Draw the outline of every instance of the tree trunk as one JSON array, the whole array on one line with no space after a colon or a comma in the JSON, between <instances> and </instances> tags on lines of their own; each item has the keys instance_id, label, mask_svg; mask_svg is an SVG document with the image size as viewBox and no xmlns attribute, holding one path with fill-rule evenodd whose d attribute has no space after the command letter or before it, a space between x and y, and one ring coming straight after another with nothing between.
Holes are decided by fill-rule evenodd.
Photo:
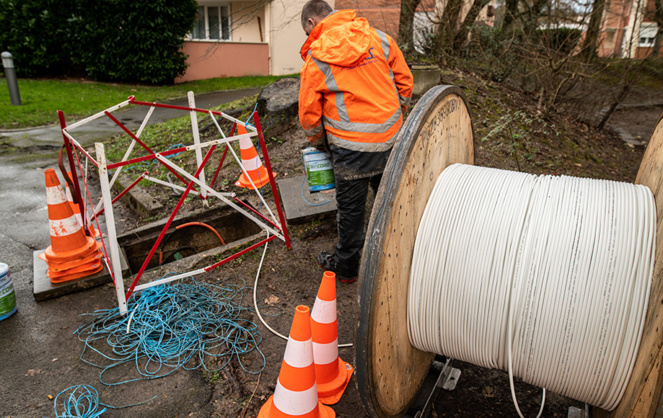
<instances>
[{"instance_id":1,"label":"tree trunk","mask_svg":"<svg viewBox=\"0 0 663 418\"><path fill-rule=\"evenodd\" d=\"M504 19L502 26L503 29L506 30L510 29L516 18L519 12L518 9L519 4L519 0L506 0L505 5L506 3L506 9Z\"/></svg>"},{"instance_id":2,"label":"tree trunk","mask_svg":"<svg viewBox=\"0 0 663 418\"><path fill-rule=\"evenodd\" d=\"M581 55L589 62L597 57L597 41L599 37L601 23L605 5L605 0L594 0L593 7L588 27L581 51ZM656 0L660 2L662 0Z\"/></svg>"},{"instance_id":3,"label":"tree trunk","mask_svg":"<svg viewBox=\"0 0 663 418\"><path fill-rule=\"evenodd\" d=\"M458 32L455 36L453 46L456 51L460 50L463 46L467 40L468 35L477 17L485 5L489 3L490 0L475 0L470 9Z\"/></svg>"},{"instance_id":4,"label":"tree trunk","mask_svg":"<svg viewBox=\"0 0 663 418\"><path fill-rule=\"evenodd\" d=\"M414 49L414 18L416 9L422 1L420 0L401 0L400 16L399 23L398 42L399 46L404 53L412 52Z\"/></svg>"},{"instance_id":5,"label":"tree trunk","mask_svg":"<svg viewBox=\"0 0 663 418\"><path fill-rule=\"evenodd\" d=\"M437 51L441 53L447 52L452 48L454 39L457 31L459 15L462 8L462 0L448 0L446 5L437 30Z\"/></svg>"},{"instance_id":6,"label":"tree trunk","mask_svg":"<svg viewBox=\"0 0 663 418\"><path fill-rule=\"evenodd\" d=\"M652 53L655 57L659 56L663 35L663 0L654 0L655 6L655 21L657 22L658 28L657 34L655 38L655 42L653 48Z\"/></svg>"},{"instance_id":7,"label":"tree trunk","mask_svg":"<svg viewBox=\"0 0 663 418\"><path fill-rule=\"evenodd\" d=\"M604 128L612 114L613 114L617 107L626 97L630 91L632 83L628 81L628 76L626 76L624 83L620 92L616 100L613 101L597 126L597 129L601 130Z\"/></svg>"},{"instance_id":8,"label":"tree trunk","mask_svg":"<svg viewBox=\"0 0 663 418\"><path fill-rule=\"evenodd\" d=\"M524 32L527 39L532 39L535 32L538 27L539 19L542 10L546 3L546 0L532 0L532 5L528 9L527 18L524 23Z\"/></svg>"}]
</instances>

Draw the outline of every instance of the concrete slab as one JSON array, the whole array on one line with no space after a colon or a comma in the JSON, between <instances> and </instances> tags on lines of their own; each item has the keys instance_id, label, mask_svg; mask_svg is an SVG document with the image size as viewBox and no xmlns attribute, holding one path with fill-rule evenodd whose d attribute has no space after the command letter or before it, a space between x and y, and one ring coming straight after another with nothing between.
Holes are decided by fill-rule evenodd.
<instances>
[{"instance_id":1,"label":"concrete slab","mask_svg":"<svg viewBox=\"0 0 663 418\"><path fill-rule=\"evenodd\" d=\"M310 193L306 184L302 189L302 184L305 180L305 176L298 176L277 180L277 182L284 208L286 219L289 224L300 224L316 219L326 218L334 215L337 210L337 206L335 197L336 193L335 189L314 193Z\"/></svg>"},{"instance_id":2,"label":"concrete slab","mask_svg":"<svg viewBox=\"0 0 663 418\"><path fill-rule=\"evenodd\" d=\"M43 250L33 252L34 279L33 284L33 294L36 301L42 301L55 298L94 287L113 281L105 264L100 272L91 276L57 284L53 284L47 276L48 265L44 261L37 256L45 251ZM120 250L120 255L122 270L122 274L124 278L130 276L130 270L124 252Z\"/></svg>"}]
</instances>

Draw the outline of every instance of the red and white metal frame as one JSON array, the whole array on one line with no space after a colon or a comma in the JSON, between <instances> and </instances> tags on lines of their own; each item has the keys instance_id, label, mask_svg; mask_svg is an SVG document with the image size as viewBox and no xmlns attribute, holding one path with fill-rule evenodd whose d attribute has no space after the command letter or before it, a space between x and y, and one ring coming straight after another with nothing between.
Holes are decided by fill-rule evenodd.
<instances>
[{"instance_id":1,"label":"red and white metal frame","mask_svg":"<svg viewBox=\"0 0 663 418\"><path fill-rule=\"evenodd\" d=\"M66 127L62 111L58 112L63 136L74 180L74 187L81 203L81 213L87 213L78 182L78 175L73 162L79 153L84 156L98 168L102 200L87 216L88 222L101 214L105 215L108 246L106 262L114 279L120 312L124 315L127 311L126 302L133 292L179 279L207 272L224 264L277 238L283 240L290 249L290 240L257 112L253 114L254 126L220 112L197 108L193 94L189 93L189 107L136 101L133 96L126 101ZM199 195L206 206L208 197L215 197L256 223L267 234L264 239L212 265L159 280L143 284L138 283L175 217L189 194ZM179 201L166 223L158 238L126 293L124 289L113 209L113 204L132 188L136 186L142 179L182 191ZM156 108L178 109L190 112L192 127L193 145L184 146L156 153L139 138ZM95 143L96 161L72 135L71 131L101 117L108 117L122 129L132 140L121 161L114 163L107 162L104 144ZM241 160L229 144L245 137L258 138L278 215L278 220L242 165ZM238 199L234 193L216 191L213 187L228 150L245 174L269 216L264 215ZM157 161L178 178L183 183L184 187L151 177L147 170L114 199L110 190L123 167L151 160ZM110 113L130 104L151 107L135 135ZM221 138L201 143L198 128L197 113L208 113L218 129ZM193 175L170 160L167 156L188 151L195 151L197 170ZM225 149L210 185L205 182L204 170L218 145L225 145ZM233 122L231 136L226 137L217 121L215 115ZM149 154L141 157L130 158L132 151L137 143ZM247 134L233 135L236 125L243 125L247 130ZM108 170L116 169L112 179L108 180ZM204 159L202 155L203 149L208 149Z\"/></svg>"}]
</instances>

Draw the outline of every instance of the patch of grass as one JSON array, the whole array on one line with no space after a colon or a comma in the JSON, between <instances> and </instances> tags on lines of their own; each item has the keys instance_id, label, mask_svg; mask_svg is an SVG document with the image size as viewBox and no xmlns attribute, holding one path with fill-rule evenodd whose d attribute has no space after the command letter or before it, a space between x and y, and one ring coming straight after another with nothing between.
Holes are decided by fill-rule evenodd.
<instances>
[{"instance_id":1,"label":"patch of grass","mask_svg":"<svg viewBox=\"0 0 663 418\"><path fill-rule=\"evenodd\" d=\"M5 78L0 78L0 129L12 129L38 126L58 123L56 111L62 109L68 122L86 117L126 100L131 95L142 101L163 101L186 96L188 91L200 94L209 92L263 87L286 76L251 76L202 80L167 86L156 86L134 85L80 81L19 79L19 89L23 106L11 106Z\"/></svg>"}]
</instances>

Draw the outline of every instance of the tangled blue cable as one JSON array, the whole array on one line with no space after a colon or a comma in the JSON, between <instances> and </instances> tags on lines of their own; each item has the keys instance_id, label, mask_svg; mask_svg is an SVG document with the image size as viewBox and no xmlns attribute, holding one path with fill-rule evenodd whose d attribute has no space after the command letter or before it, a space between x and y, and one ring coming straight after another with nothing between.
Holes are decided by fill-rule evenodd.
<instances>
[{"instance_id":1,"label":"tangled blue cable","mask_svg":"<svg viewBox=\"0 0 663 418\"><path fill-rule=\"evenodd\" d=\"M99 396L97 391L94 387L87 385L75 385L64 390L57 395L54 402L54 409L56 418L95 418L107 411L107 405L99 403ZM60 397L69 393L63 401L60 409L58 408ZM103 410L99 410L100 406L104 406Z\"/></svg>"},{"instance_id":2,"label":"tangled blue cable","mask_svg":"<svg viewBox=\"0 0 663 418\"><path fill-rule=\"evenodd\" d=\"M265 366L265 357L258 347L262 340L256 324L241 317L253 309L240 306L247 286L227 283L223 287L189 280L148 288L127 302L128 315L121 316L118 308L101 310L88 314L92 319L73 332L86 344L80 357L85 362L101 369L99 380L106 385L115 385L143 379L153 379L166 376L181 368L192 370L202 367L209 372L220 371L235 357L244 371L253 374L261 372ZM141 376L118 382L108 382L104 380L105 373L117 367L132 362ZM258 370L249 370L245 365L246 355L255 351L260 359ZM88 359L91 355L102 357L98 360Z\"/></svg>"},{"instance_id":3,"label":"tangled blue cable","mask_svg":"<svg viewBox=\"0 0 663 418\"><path fill-rule=\"evenodd\" d=\"M64 390L57 395L54 401L54 409L56 418L95 418L107 411L107 408L118 409L144 404L157 397L155 396L149 400L141 403L117 407L101 403L99 400L99 395L97 391L93 386L87 385L74 385ZM60 397L68 393L65 399L63 396L62 404L59 410L59 401ZM100 406L105 408L99 410Z\"/></svg>"}]
</instances>

